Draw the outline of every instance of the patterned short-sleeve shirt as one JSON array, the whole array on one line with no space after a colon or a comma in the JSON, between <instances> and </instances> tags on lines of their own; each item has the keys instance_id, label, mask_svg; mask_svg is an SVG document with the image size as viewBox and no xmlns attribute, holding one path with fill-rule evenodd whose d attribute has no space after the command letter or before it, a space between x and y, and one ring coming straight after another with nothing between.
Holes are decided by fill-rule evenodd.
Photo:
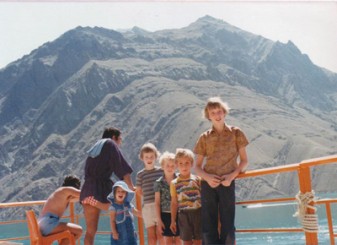
<instances>
[{"instance_id":1,"label":"patterned short-sleeve shirt","mask_svg":"<svg viewBox=\"0 0 337 245\"><path fill-rule=\"evenodd\" d=\"M170 188L169 183L165 180L165 176L163 174L163 176L156 180L156 181L154 184L154 191L156 192L160 192L160 200L161 212L170 212L171 202ZM176 178L176 175L174 175L174 178Z\"/></svg>"},{"instance_id":2,"label":"patterned short-sleeve shirt","mask_svg":"<svg viewBox=\"0 0 337 245\"><path fill-rule=\"evenodd\" d=\"M197 154L206 157L206 163L204 169L204 171L211 174L215 174L219 176L233 172L238 166L237 159L239 155L239 148L244 147L249 143L245 135L240 128L226 125L222 133L218 134L214 128L212 128L201 134L195 146L194 151Z\"/></svg>"}]
</instances>

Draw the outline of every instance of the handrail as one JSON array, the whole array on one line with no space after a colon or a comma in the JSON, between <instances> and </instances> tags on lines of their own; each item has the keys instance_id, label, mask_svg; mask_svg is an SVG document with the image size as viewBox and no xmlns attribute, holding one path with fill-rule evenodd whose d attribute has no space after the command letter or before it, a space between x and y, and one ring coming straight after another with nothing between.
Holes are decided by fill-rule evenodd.
<instances>
[{"instance_id":1,"label":"handrail","mask_svg":"<svg viewBox=\"0 0 337 245\"><path fill-rule=\"evenodd\" d=\"M280 166L263 169L257 170L252 170L241 174L236 178L245 178L254 177L262 175L283 173L284 172L288 172L297 171L298 175L300 190L301 193L312 192L311 183L311 178L310 167L326 164L337 163L337 155L332 155L323 157L310 159L302 161L299 163L291 164ZM330 206L330 202L337 202L331 199L329 200L327 199L325 204L326 208L328 222L330 241L331 245L335 244L334 236L336 237L333 230L331 211ZM318 240L317 233L313 233L305 232L306 244L314 245L318 244ZM315 210L311 209L307 209L307 214L315 214ZM311 205L319 204L324 203L315 201ZM241 232L245 232L242 229ZM258 201L261 203L262 200Z\"/></svg>"},{"instance_id":2,"label":"handrail","mask_svg":"<svg viewBox=\"0 0 337 245\"><path fill-rule=\"evenodd\" d=\"M29 206L38 205L42 205L44 204L46 200L42 200L38 201L32 201L18 202L4 203L0 203L0 208L17 207Z\"/></svg>"},{"instance_id":3,"label":"handrail","mask_svg":"<svg viewBox=\"0 0 337 245\"><path fill-rule=\"evenodd\" d=\"M272 174L277 174L289 172L297 172L299 183L301 193L309 192L312 191L311 186L311 177L310 168L316 166L337 163L337 155L331 155L333 156L328 156L301 161L300 163L296 163L262 169L250 170L237 176L237 179L251 178L254 177ZM322 199L314 201L311 205L325 205L329 230L330 244L335 244L335 238L337 236L334 232L330 204L337 203L337 199L327 198L329 199ZM237 232L245 233L246 232L303 232L303 228L261 228L259 229L237 229ZM295 198L290 197L288 198L280 198L242 201L235 203L238 205L243 205L263 203L268 203L291 202L295 201ZM0 203L0 208L8 208L29 206L38 205L43 205L45 201L41 200L39 201L18 202L6 203ZM317 233L311 233L305 232L306 240L306 244L314 245L318 243ZM140 245L145 245L144 236L144 229L142 219L138 219L138 229ZM65 216L66 218L70 218L71 222L78 223L80 214L75 214L74 204L71 204L69 216ZM0 225L3 225L17 223L23 223L27 220L15 220L13 221L1 221ZM20 237L18 238L6 238L6 241L21 240L25 240L30 237ZM138 209L141 209L141 200L139 196L136 196L136 205ZM98 231L97 234L111 234L107 231ZM311 210L307 210L308 213L315 213ZM0 239L0 242L5 241Z\"/></svg>"}]
</instances>

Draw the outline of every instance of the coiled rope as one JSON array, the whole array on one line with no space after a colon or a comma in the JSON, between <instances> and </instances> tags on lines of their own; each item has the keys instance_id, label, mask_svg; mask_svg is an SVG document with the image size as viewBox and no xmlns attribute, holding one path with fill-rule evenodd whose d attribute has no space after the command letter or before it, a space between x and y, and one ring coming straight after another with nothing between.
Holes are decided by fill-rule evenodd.
<instances>
[{"instance_id":1,"label":"coiled rope","mask_svg":"<svg viewBox=\"0 0 337 245\"><path fill-rule=\"evenodd\" d=\"M312 205L311 205L315 200L314 191L303 193L299 192L295 197L296 199L298 204L298 208L297 212L292 216L297 217L302 225L304 231L306 232L313 233L317 233L318 231L318 218L317 214L309 214L307 213L307 209L311 209L315 211L316 211L316 207Z\"/></svg>"}]
</instances>

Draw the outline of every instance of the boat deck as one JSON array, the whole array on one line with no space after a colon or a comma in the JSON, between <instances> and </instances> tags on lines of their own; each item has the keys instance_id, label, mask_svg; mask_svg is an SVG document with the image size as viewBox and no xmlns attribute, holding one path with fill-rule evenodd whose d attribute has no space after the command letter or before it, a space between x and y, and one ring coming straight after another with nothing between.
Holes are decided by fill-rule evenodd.
<instances>
[{"instance_id":1,"label":"boat deck","mask_svg":"<svg viewBox=\"0 0 337 245\"><path fill-rule=\"evenodd\" d=\"M337 163L337 155L333 155L324 157L306 160L299 163L291 164L268 168L253 170L248 171L238 176L238 179L253 178L266 175L275 174L282 174L292 172L296 172L297 174L299 187L299 196L309 194L313 194L311 176L311 169L314 167L318 167ZM237 202L237 205L247 205L245 206L261 204L281 204L287 202L297 202L299 206L304 207L305 216L314 217L316 212L315 208L310 208L311 205L313 207L321 205L325 208L329 233L330 244L334 245L336 235L333 228L333 220L331 212L331 205L337 204L337 199L333 198L328 198L317 200L311 199L306 203L299 202L298 197L289 197L268 199L252 200L248 200ZM302 222L303 226L301 227L287 228L271 228L237 229L236 231L240 233L260 233L283 232L288 233L297 232L304 233L306 244L314 245L319 244L318 235L318 227L314 227L306 226L306 222ZM39 201L16 202L8 203L0 203L0 208L17 208L21 207L24 210L32 208L38 210L39 206L43 205L45 201L41 200ZM83 215L75 212L75 205L79 205L77 204L71 203L69 207L69 215L62 218L69 218L71 223L79 223L79 219L84 217ZM139 244L144 245L145 243L144 229L142 219L138 219L138 226ZM9 237L4 240L0 240L0 244L4 244L5 241L8 244L30 239L27 235L22 237ZM0 221L0 226L26 222L26 220L11 220L9 221ZM141 209L141 202L140 198L136 198L136 204L137 208ZM98 231L98 234L110 234L110 231ZM82 242L78 241L78 245Z\"/></svg>"}]
</instances>

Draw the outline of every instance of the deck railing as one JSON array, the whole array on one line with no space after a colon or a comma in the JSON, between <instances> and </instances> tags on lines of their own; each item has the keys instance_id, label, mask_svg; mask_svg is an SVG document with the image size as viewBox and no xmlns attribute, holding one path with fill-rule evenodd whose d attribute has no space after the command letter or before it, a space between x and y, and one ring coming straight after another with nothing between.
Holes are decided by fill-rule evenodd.
<instances>
[{"instance_id":1,"label":"deck railing","mask_svg":"<svg viewBox=\"0 0 337 245\"><path fill-rule=\"evenodd\" d=\"M299 187L299 191L302 193L312 192L311 173L311 167L322 165L334 164L337 163L337 155L306 160L299 163L249 171L238 176L238 179L250 178L272 174L277 174L291 172L297 172ZM246 229L237 229L237 232L249 233L262 232L304 232L305 236L306 244L313 245L319 244L317 232L306 232L301 226L297 228L272 228L268 229L264 228ZM320 200L312 201L311 205L324 205L326 212L329 232L330 244L334 245L336 235L333 228L333 221L331 213L331 204L337 203L337 199L333 199L329 198ZM295 198L273 198L275 199L252 200L237 202L237 205L245 205L269 203L295 202ZM0 203L0 208L26 207L30 207L34 205L43 205L44 201L34 201L30 202ZM74 204L70 204L69 216L65 216L65 218L69 218L71 222L79 223L79 219L84 216L75 212ZM143 222L142 224L142 219L138 219L138 229L140 245L145 245ZM15 220L11 221L0 221L0 226L4 225L27 222L25 220ZM26 236L24 237L16 237L6 238L6 241L19 241L30 239ZM136 204L137 208L141 209L141 202L140 198L136 198ZM307 208L306 213L308 214L315 214L315 210ZM110 234L110 231L98 231L98 234ZM0 239L1 242L5 241Z\"/></svg>"}]
</instances>

